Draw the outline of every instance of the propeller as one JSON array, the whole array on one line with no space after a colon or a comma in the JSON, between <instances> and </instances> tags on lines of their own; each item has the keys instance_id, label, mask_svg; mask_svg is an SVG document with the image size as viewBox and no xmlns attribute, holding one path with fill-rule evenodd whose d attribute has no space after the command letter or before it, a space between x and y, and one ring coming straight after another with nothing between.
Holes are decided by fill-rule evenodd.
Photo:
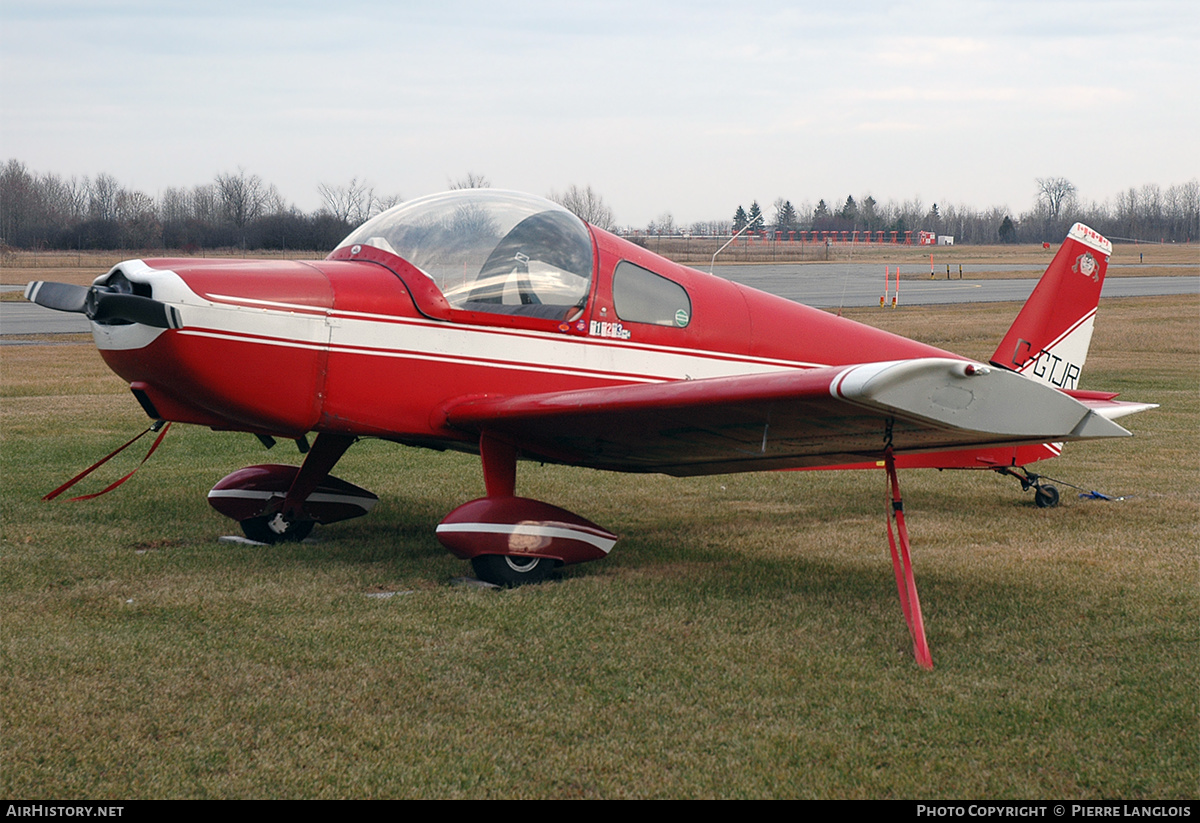
<instances>
[{"instance_id":1,"label":"propeller","mask_svg":"<svg viewBox=\"0 0 1200 823\"><path fill-rule=\"evenodd\" d=\"M76 285L43 281L33 281L28 284L24 293L26 299L44 307L56 310L70 312L83 312L85 308L85 302L89 289L85 287Z\"/></svg>"},{"instance_id":2,"label":"propeller","mask_svg":"<svg viewBox=\"0 0 1200 823\"><path fill-rule=\"evenodd\" d=\"M183 328L178 309L159 301L100 285L89 287L46 281L32 281L26 287L25 298L48 309L68 312L83 313L96 323L107 324L136 323L157 328L170 329Z\"/></svg>"}]
</instances>

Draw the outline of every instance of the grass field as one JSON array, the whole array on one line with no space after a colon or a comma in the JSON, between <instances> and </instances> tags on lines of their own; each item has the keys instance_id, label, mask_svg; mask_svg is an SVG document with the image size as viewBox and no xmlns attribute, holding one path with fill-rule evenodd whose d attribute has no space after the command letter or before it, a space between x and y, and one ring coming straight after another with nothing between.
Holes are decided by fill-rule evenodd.
<instances>
[{"instance_id":1,"label":"grass field","mask_svg":"<svg viewBox=\"0 0 1200 823\"><path fill-rule=\"evenodd\" d=\"M205 492L217 479L243 464L299 461L284 443L268 454L252 437L178 426L131 482L96 501L41 503L39 497L146 426L136 402L83 337L1 348L0 634L4 664L0 676L0 796L33 798L244 797L622 797L1195 798L1200 792L1200 565L1200 301L1193 297L1104 301L1082 387L1111 389L1163 407L1124 421L1136 438L1075 446L1040 470L1059 479L1129 498L1121 502L1081 501L1065 485L1061 508L1039 511L1014 481L987 473L902 472L917 575L936 669L925 673L913 663L889 561L884 526L884 479L880 473L782 473L676 480L521 464L518 492L572 509L624 536L612 556L537 587L503 592L453 584L468 568L437 545L433 526L457 504L484 493L477 460L367 441L353 447L336 473L381 495L371 516L318 530L318 542L267 548L218 542L236 528L207 507ZM847 313L967 355L987 358L1018 306L993 304ZM84 483L92 492L134 466L144 452L123 456Z\"/></svg>"}]
</instances>

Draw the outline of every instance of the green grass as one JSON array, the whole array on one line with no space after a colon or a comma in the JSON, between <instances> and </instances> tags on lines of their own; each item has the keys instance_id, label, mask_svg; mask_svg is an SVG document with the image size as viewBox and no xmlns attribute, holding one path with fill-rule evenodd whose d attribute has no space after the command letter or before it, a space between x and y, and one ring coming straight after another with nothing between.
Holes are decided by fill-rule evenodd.
<instances>
[{"instance_id":1,"label":"green grass","mask_svg":"<svg viewBox=\"0 0 1200 823\"><path fill-rule=\"evenodd\" d=\"M936 669L925 673L913 663L886 548L880 473L799 472L676 480L521 464L518 492L574 510L624 536L611 557L534 588L499 592L451 584L469 569L439 548L432 529L451 508L484 492L476 459L363 441L348 452L336 472L382 497L371 516L318 530L318 543L263 548L217 542L236 528L209 508L203 495L221 476L245 464L298 460L289 443L265 453L252 437L175 426L147 465L121 489L89 503L41 503L38 497L145 427L135 402L86 345L5 347L2 359L0 603L0 795L44 798L221 797L665 797L1196 798L1198 791L1200 346L1194 297L1105 302L1084 383L1164 406L1125 421L1138 436L1118 443L1078 444L1040 470L1083 486L1131 496L1120 504L1078 500L1067 486L1059 510L1039 511L1013 481L987 473L902 472L917 575ZM1013 315L994 306L889 312L890 327L982 357ZM91 492L132 468L145 452L140 443L83 484Z\"/></svg>"}]
</instances>

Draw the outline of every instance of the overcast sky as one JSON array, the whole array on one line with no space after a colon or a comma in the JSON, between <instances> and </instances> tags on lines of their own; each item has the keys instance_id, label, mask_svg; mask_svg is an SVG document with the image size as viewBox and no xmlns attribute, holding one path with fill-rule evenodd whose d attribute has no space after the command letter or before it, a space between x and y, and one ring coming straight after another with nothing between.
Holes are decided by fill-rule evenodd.
<instances>
[{"instance_id":1,"label":"overcast sky","mask_svg":"<svg viewBox=\"0 0 1200 823\"><path fill-rule=\"evenodd\" d=\"M737 205L757 199L766 212L776 197L841 205L847 195L1024 211L1034 203L1036 177L1065 176L1086 200L1105 201L1130 186L1179 184L1200 175L1200 5L1192 0L1057 2L1050 0L818 3L644 2L355 2L0 0L0 159L17 158L34 171L71 175L113 174L123 185L157 196L167 186L191 187L240 167L274 184L288 201L309 212L320 206L317 184L369 180L379 193L414 197L440 190L469 171L486 175L495 186L539 193L590 183L614 209L618 223L637 226L667 211L679 222L730 218Z\"/></svg>"}]
</instances>

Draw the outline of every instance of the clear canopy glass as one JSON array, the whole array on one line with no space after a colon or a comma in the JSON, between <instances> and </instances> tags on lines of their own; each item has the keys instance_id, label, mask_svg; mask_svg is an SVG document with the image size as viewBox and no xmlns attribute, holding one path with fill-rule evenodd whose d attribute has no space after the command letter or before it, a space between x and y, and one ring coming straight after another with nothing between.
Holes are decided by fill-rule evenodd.
<instances>
[{"instance_id":1,"label":"clear canopy glass","mask_svg":"<svg viewBox=\"0 0 1200 823\"><path fill-rule=\"evenodd\" d=\"M453 308L560 318L571 308L585 305L593 268L592 242L586 224L561 206L531 195L491 189L468 189L427 196L401 204L373 218L351 233L338 248L356 244L370 245L400 256L432 279Z\"/></svg>"}]
</instances>

